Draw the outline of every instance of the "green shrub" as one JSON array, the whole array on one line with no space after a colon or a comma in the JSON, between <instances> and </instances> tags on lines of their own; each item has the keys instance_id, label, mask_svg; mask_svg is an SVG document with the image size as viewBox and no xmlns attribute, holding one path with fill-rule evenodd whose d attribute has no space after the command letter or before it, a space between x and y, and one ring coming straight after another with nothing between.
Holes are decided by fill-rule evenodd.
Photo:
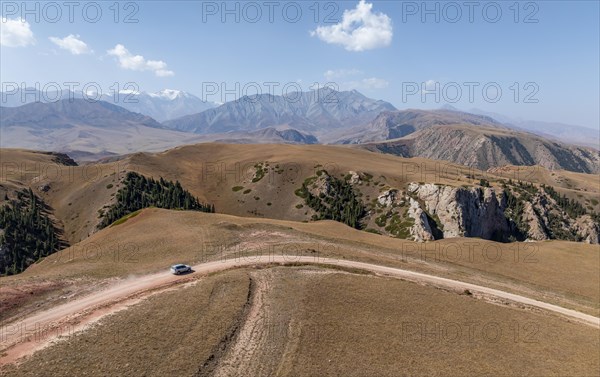
<instances>
[{"instance_id":1,"label":"green shrub","mask_svg":"<svg viewBox=\"0 0 600 377\"><path fill-rule=\"evenodd\" d=\"M375 223L380 227L385 227L387 223L387 214L382 214L375 219Z\"/></svg>"},{"instance_id":2,"label":"green shrub","mask_svg":"<svg viewBox=\"0 0 600 377\"><path fill-rule=\"evenodd\" d=\"M254 166L256 170L254 177L252 180L253 183L259 182L265 175L266 174L266 170L263 168L262 164L257 164Z\"/></svg>"}]
</instances>

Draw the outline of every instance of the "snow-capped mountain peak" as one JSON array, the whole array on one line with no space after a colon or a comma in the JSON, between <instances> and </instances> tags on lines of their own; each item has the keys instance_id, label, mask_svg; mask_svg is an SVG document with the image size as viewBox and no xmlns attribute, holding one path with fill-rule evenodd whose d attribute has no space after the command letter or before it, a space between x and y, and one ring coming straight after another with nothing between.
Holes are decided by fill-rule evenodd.
<instances>
[{"instance_id":1,"label":"snow-capped mountain peak","mask_svg":"<svg viewBox=\"0 0 600 377\"><path fill-rule=\"evenodd\" d=\"M173 119L183 116L198 113L219 105L211 102L205 102L196 96L192 94L179 90L169 89L164 89L153 93L147 92L138 92L135 96L136 101L132 101L120 105L132 111L148 115L161 122L166 120Z\"/></svg>"},{"instance_id":2,"label":"snow-capped mountain peak","mask_svg":"<svg viewBox=\"0 0 600 377\"><path fill-rule=\"evenodd\" d=\"M157 98L161 98L170 100L174 100L179 97L188 97L190 96L186 93L178 90L169 89L165 89L163 90L158 92L152 93L147 93L152 97Z\"/></svg>"},{"instance_id":3,"label":"snow-capped mountain peak","mask_svg":"<svg viewBox=\"0 0 600 377\"><path fill-rule=\"evenodd\" d=\"M139 95L140 93L139 91L133 90L119 90L118 94L135 95Z\"/></svg>"}]
</instances>

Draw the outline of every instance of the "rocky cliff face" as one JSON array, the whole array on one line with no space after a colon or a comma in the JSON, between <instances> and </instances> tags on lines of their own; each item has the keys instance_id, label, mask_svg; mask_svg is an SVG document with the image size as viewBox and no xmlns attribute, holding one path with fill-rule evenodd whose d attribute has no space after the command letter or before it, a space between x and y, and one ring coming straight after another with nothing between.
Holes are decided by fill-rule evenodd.
<instances>
[{"instance_id":1,"label":"rocky cliff face","mask_svg":"<svg viewBox=\"0 0 600 377\"><path fill-rule=\"evenodd\" d=\"M492 188L475 187L471 188L460 188L430 184L421 185L413 183L408 186L408 193L414 195L423 202L426 210L429 214L438 218L444 238L465 237L478 237L486 239L500 239L502 234L509 232L509 225L504 215L501 194L500 201Z\"/></svg>"},{"instance_id":2,"label":"rocky cliff face","mask_svg":"<svg viewBox=\"0 0 600 377\"><path fill-rule=\"evenodd\" d=\"M574 226L576 231L584 238L584 242L594 244L599 244L600 226L596 220L595 222L590 215L584 215L575 222Z\"/></svg>"},{"instance_id":3,"label":"rocky cliff face","mask_svg":"<svg viewBox=\"0 0 600 377\"><path fill-rule=\"evenodd\" d=\"M523 216L525 221L529 227L527 234L528 239L535 240L546 240L554 238L576 240L594 244L599 244L600 226L590 214L584 214L579 216L575 216L560 208L559 203L546 192L547 191L543 189L532 197L530 201L525 203Z\"/></svg>"},{"instance_id":4,"label":"rocky cliff face","mask_svg":"<svg viewBox=\"0 0 600 377\"><path fill-rule=\"evenodd\" d=\"M526 186L528 190L508 187L499 192L492 187L454 187L432 184L424 184L410 183L406 194L411 199L411 209L406 213L416 221L411 232L417 241L436 239L434 229L427 236L427 227L419 225L423 212L432 217L443 234L443 238L466 237L477 237L499 241L563 239L598 244L600 236L600 225L590 214L581 214L571 208L573 204L564 205L564 199L557 201L548 188L537 188L533 186Z\"/></svg>"},{"instance_id":5,"label":"rocky cliff face","mask_svg":"<svg viewBox=\"0 0 600 377\"><path fill-rule=\"evenodd\" d=\"M312 210L312 220L329 219L340 221L354 227L375 233L422 242L445 238L474 237L502 242L523 241L536 241L557 239L598 244L600 237L600 216L584 208L582 204L559 193L549 186L521 182L501 181L501 186L491 187L488 181L482 179L478 185L456 187L432 183L409 183L405 188L392 188L383 181L383 177L376 178L367 173L352 171L342 174L342 180L321 170L317 175L306 179L302 187L296 192Z\"/></svg>"},{"instance_id":6,"label":"rocky cliff face","mask_svg":"<svg viewBox=\"0 0 600 377\"><path fill-rule=\"evenodd\" d=\"M410 205L407 214L410 218L414 219L415 223L410 229L410 233L412 237L415 241L421 242L426 241L431 241L435 239L433 232L429 223L427 215L420 206L418 201L414 200L413 198L409 198Z\"/></svg>"}]
</instances>

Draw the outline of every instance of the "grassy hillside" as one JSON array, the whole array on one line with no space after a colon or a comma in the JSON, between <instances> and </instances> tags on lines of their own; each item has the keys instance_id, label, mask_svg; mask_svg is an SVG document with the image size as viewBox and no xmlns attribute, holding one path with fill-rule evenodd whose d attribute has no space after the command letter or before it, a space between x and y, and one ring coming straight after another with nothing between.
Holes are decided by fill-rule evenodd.
<instances>
[{"instance_id":1,"label":"grassy hillside","mask_svg":"<svg viewBox=\"0 0 600 377\"><path fill-rule=\"evenodd\" d=\"M65 239L70 243L79 242L95 232L103 219L102 214L116 202L116 196L128 172L132 171L157 180L180 181L182 187L202 202L213 204L218 212L246 217L282 219L300 221L310 221L316 213L297 192L306 180L323 170L340 180L353 171L370 179L360 187L364 203L372 202L383 191L390 188L404 189L410 182L438 183L455 187L476 186L484 179L501 191L501 180L511 179L551 185L571 199L579 200L588 211L600 211L600 204L597 199L600 192L598 176L559 171L549 171L540 167L509 167L488 172L440 161L412 158L408 159L340 146L238 145L208 143L181 147L155 154L139 153L110 161L68 167L53 155L22 150L0 149L3 165L0 181L0 205L5 195L29 187L50 207L59 227L63 229Z\"/></svg>"},{"instance_id":2,"label":"grassy hillside","mask_svg":"<svg viewBox=\"0 0 600 377\"><path fill-rule=\"evenodd\" d=\"M156 296L129 310L115 314L108 321L36 355L16 368L3 369L3 376L37 376L42 369L46 375L105 375L118 376L149 375L160 376L178 374L194 375L218 348L221 341L238 323L248 296L249 280L247 273L232 271L205 279L190 287Z\"/></svg>"},{"instance_id":3,"label":"grassy hillside","mask_svg":"<svg viewBox=\"0 0 600 377\"><path fill-rule=\"evenodd\" d=\"M355 260L418 271L504 290L598 316L600 295L600 253L596 245L558 241L503 244L477 239L462 238L420 243L364 232L335 221L300 222L152 208L144 210L30 266L23 274L0 278L0 319L4 324L118 283L126 285L138 276L165 270L173 263L195 264L226 259L264 261L270 255L288 255L292 266L271 268L266 266L205 275L191 274L182 285L134 302L128 309L103 318L98 324L41 351L17 366L3 368L3 376L36 375L40 369L55 374L82 374L100 371L112 375L161 375L182 363L184 370L201 375L230 375L240 368L258 373L313 375L319 370L326 375L381 374L402 369L417 374L443 374L451 361L460 360L466 375L507 370L503 360L511 359L510 370L541 374L575 371L584 375L598 368L597 335L589 327L550 314L471 295L420 284L338 268L335 263L312 266L293 266L294 255L312 256L317 264L321 257ZM539 356L552 352L558 355L550 360ZM436 360L432 365L430 352L435 352ZM499 339L491 330L502 330ZM390 351L403 357L388 357ZM458 326L462 335L453 337ZM474 329L476 338L466 336ZM61 355L71 355L66 363Z\"/></svg>"},{"instance_id":4,"label":"grassy hillside","mask_svg":"<svg viewBox=\"0 0 600 377\"><path fill-rule=\"evenodd\" d=\"M221 273L199 280L195 285L156 295L137 305L104 319L91 329L52 346L19 365L4 370L6 376L35 376L41 369L50 374L65 375L99 373L117 376L136 375L159 376L177 371L191 375L205 376L209 375L224 376L248 373L255 375L333 376L396 375L400 373L443 376L456 372L456 366L460 364L460 375L497 374L500 369L509 375L593 375L600 365L597 349L599 345L596 333L581 325L543 314L485 303L471 297L399 280L311 267L276 267L256 270L246 269ZM555 355L549 359L540 355Z\"/></svg>"},{"instance_id":5,"label":"grassy hillside","mask_svg":"<svg viewBox=\"0 0 600 377\"><path fill-rule=\"evenodd\" d=\"M526 293L535 297L566 302L569 306L597 314L600 295L598 268L600 255L597 246L578 243L553 241L549 242L503 244L477 239L450 239L427 243L420 243L387 237L356 230L335 221L307 223L237 217L226 215L152 209L148 209L119 225L102 230L85 240L55 254L32 266L20 275L2 278L6 289L26 283L45 283L67 280L83 285L108 279L160 271L175 263L195 264L227 258L240 258L251 259L261 255L305 255L319 257L342 258L417 270Z\"/></svg>"}]
</instances>

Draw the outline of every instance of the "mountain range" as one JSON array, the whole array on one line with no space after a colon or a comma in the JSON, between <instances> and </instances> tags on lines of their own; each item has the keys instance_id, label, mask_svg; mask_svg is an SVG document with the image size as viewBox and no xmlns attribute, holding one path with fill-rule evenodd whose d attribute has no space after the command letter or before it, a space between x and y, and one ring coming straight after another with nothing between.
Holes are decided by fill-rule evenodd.
<instances>
[{"instance_id":1,"label":"mountain range","mask_svg":"<svg viewBox=\"0 0 600 377\"><path fill-rule=\"evenodd\" d=\"M396 110L394 106L384 101L371 99L363 95L356 90L339 92L328 88L324 88L308 92L296 92L281 96L266 94L251 96L245 96L237 100L226 103L216 108L192 115L165 122L165 126L174 129L201 134L207 134L232 131L252 131L267 127L284 128L291 128L320 135L333 130L363 125L370 121L383 111Z\"/></svg>"},{"instance_id":2,"label":"mountain range","mask_svg":"<svg viewBox=\"0 0 600 377\"><path fill-rule=\"evenodd\" d=\"M25 148L68 153L71 157L81 159L92 159L143 150L158 151L188 142L201 141L195 140L188 134L167 129L151 117L129 111L121 107L102 101L91 102L83 99L65 100L47 103L36 102L17 107L0 107L0 147Z\"/></svg>"},{"instance_id":3,"label":"mountain range","mask_svg":"<svg viewBox=\"0 0 600 377\"><path fill-rule=\"evenodd\" d=\"M0 117L2 136L0 146L64 152L77 159L89 159L143 151L158 151L185 144L205 142L239 143L338 144L354 144L372 151L408 157L424 157L448 161L482 169L508 165L540 165L550 169L563 169L588 173L600 172L600 160L597 149L564 144L548 136L541 136L509 123L502 122L489 115L468 113L449 107L436 110L398 110L388 102L368 98L355 90L340 92L326 88L315 91L292 93L285 96L260 95L244 97L204 111L160 123L151 117L104 101L90 101L82 99L31 103L18 107L2 107ZM157 94L143 96L161 101L184 101L192 97L177 91L163 91Z\"/></svg>"},{"instance_id":4,"label":"mountain range","mask_svg":"<svg viewBox=\"0 0 600 377\"><path fill-rule=\"evenodd\" d=\"M204 111L218 106L218 103L203 101L198 97L190 93L176 90L167 89L154 93L138 92L120 92L121 102L114 102L114 96L101 96L103 101L111 102L121 106L133 112L141 113L152 117L161 122Z\"/></svg>"},{"instance_id":5,"label":"mountain range","mask_svg":"<svg viewBox=\"0 0 600 377\"><path fill-rule=\"evenodd\" d=\"M62 152L81 161L88 161L111 156L143 151L160 151L185 144L216 141L230 143L268 143L315 144L319 141L313 136L293 129L279 130L268 128L252 131L240 131L207 135L197 135L170 129L148 116L132 112L124 108L102 101L90 101L82 99L65 100L55 102L34 102L18 107L0 107L0 147L21 148Z\"/></svg>"},{"instance_id":6,"label":"mountain range","mask_svg":"<svg viewBox=\"0 0 600 377\"><path fill-rule=\"evenodd\" d=\"M169 89L165 89L158 92L153 93L130 90L123 90L116 93L104 94L91 93L84 99L108 102L122 107L130 111L149 116L160 122L192 114L198 113L219 105L213 102L202 101L199 97L187 92ZM83 99L82 92L68 90L43 92L32 87L25 90L18 89L10 92L0 92L1 107L16 107L35 102L60 102L66 99Z\"/></svg>"}]
</instances>

